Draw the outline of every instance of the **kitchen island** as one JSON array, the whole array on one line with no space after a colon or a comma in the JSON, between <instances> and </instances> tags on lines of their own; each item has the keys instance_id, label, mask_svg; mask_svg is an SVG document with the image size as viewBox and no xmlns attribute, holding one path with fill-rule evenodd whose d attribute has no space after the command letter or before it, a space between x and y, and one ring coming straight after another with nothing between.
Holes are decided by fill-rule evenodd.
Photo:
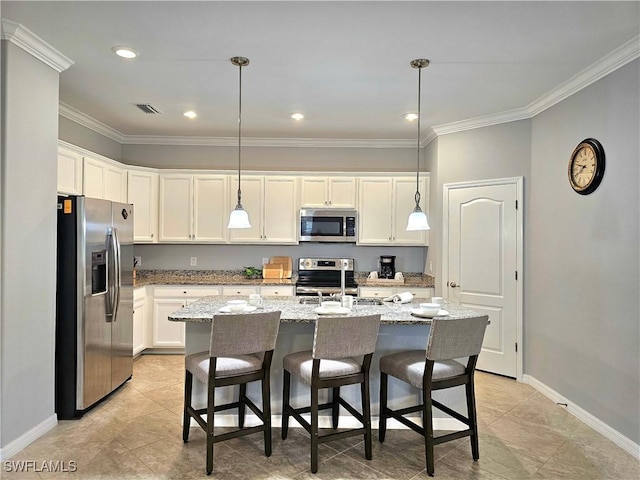
<instances>
[{"instance_id":1,"label":"kitchen island","mask_svg":"<svg viewBox=\"0 0 640 480\"><path fill-rule=\"evenodd\" d=\"M402 350L425 349L431 319L414 316L411 311L419 306L420 301L405 304L385 303L381 305L356 305L350 314L344 315L345 321L351 316L381 314L381 324L378 340L371 367L371 390L372 414L377 416L379 399L379 374L378 363L380 356ZM320 316L315 311L318 305L300 303L300 297L279 298L264 298L262 309L266 311L281 310L281 324L271 369L271 384L272 410L275 415L281 412L282 371L282 358L289 353L312 349L315 320ZM208 350L210 338L210 321L226 304L227 300L240 297L213 296L204 298L169 315L169 321L186 322L186 355ZM419 400L418 390L409 388L407 384L392 381L389 387L390 404L399 407L415 404ZM294 382L291 389L292 405L304 405L309 403L309 389ZM445 318L461 318L476 317L477 313L456 304L445 303L442 307L450 313ZM454 391L434 398L446 401L464 413L465 403L463 392ZM344 388L342 393L346 399L359 408L360 402L359 386ZM238 393L230 387L226 387L217 392L216 402L229 402ZM197 382L194 386L194 398L196 403L206 404L205 388ZM250 384L247 391L253 399L260 399L259 386ZM236 422L231 418L227 418L231 422Z\"/></svg>"}]
</instances>

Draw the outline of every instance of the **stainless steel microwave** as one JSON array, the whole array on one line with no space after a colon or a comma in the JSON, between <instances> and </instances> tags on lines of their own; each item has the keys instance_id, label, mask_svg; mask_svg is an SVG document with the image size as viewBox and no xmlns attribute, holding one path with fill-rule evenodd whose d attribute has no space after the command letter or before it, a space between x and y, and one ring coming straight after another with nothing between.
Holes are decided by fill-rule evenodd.
<instances>
[{"instance_id":1,"label":"stainless steel microwave","mask_svg":"<svg viewBox=\"0 0 640 480\"><path fill-rule=\"evenodd\" d=\"M300 242L354 243L357 241L357 211L354 209L300 209Z\"/></svg>"}]
</instances>

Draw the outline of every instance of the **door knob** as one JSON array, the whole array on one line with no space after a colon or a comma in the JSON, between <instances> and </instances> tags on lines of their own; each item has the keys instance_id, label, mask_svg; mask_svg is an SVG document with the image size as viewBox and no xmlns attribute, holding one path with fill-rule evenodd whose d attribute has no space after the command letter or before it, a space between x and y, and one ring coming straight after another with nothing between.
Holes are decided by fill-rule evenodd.
<instances>
[{"instance_id":1,"label":"door knob","mask_svg":"<svg viewBox=\"0 0 640 480\"><path fill-rule=\"evenodd\" d=\"M461 286L459 285L454 282L448 282L448 286L453 287L451 288L456 288Z\"/></svg>"}]
</instances>

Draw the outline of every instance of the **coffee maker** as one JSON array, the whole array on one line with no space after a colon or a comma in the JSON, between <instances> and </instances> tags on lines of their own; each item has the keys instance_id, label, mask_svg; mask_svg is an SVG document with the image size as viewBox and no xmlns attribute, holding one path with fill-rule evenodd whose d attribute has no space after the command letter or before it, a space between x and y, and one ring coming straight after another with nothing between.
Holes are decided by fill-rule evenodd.
<instances>
[{"instance_id":1,"label":"coffee maker","mask_svg":"<svg viewBox=\"0 0 640 480\"><path fill-rule=\"evenodd\" d=\"M379 256L379 278L386 279L393 279L396 273L395 268L395 260L396 256Z\"/></svg>"}]
</instances>

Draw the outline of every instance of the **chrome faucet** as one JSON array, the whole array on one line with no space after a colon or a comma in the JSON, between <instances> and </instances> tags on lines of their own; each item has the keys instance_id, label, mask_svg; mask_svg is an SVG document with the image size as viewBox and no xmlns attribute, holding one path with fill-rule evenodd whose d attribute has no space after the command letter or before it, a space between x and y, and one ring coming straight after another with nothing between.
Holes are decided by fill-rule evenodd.
<instances>
[{"instance_id":1,"label":"chrome faucet","mask_svg":"<svg viewBox=\"0 0 640 480\"><path fill-rule=\"evenodd\" d=\"M348 259L342 259L340 260L341 264L341 295L340 299L344 298L345 294L345 281L346 269L348 266Z\"/></svg>"}]
</instances>

